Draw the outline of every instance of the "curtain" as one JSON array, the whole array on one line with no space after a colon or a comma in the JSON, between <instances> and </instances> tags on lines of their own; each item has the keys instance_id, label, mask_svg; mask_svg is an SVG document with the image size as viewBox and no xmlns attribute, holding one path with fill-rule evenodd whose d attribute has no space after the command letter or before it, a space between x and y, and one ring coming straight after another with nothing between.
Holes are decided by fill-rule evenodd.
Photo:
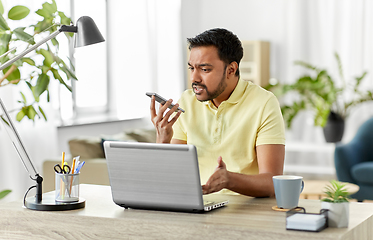
<instances>
[{"instance_id":1,"label":"curtain","mask_svg":"<svg viewBox=\"0 0 373 240\"><path fill-rule=\"evenodd\" d=\"M143 117L149 114L149 99L145 94L146 92L155 91L167 98L172 98L177 100L184 88L184 84L182 60L182 48L180 24L180 17L181 7L180 0L164 0L154 1L150 0L132 1L113 0L108 2L108 43L110 47L108 52L110 63L108 69L110 76L111 102L119 117L126 118Z\"/></svg>"},{"instance_id":2,"label":"curtain","mask_svg":"<svg viewBox=\"0 0 373 240\"><path fill-rule=\"evenodd\" d=\"M361 75L364 71L368 71L363 87L373 89L373 49L372 45L373 39L373 18L371 13L373 12L373 2L368 0L360 0L356 1L342 0L327 1L317 0L313 1L284 1L286 8L286 37L285 46L287 55L286 58L292 61L297 60L301 60L312 64L319 67L326 68L340 87L342 83L339 77L337 63L333 52L337 52L340 56L346 81L351 81L356 77ZM313 127L313 122L311 113L304 113L295 120L293 128L288 133L288 140L293 141L316 142L321 143L325 142L321 128ZM372 103L366 103L355 108L352 112L346 123L345 133L343 141L348 141L352 139L358 127L373 114ZM304 70L300 66L288 65L286 68L286 75L285 82L291 82L300 77Z\"/></svg>"}]
</instances>

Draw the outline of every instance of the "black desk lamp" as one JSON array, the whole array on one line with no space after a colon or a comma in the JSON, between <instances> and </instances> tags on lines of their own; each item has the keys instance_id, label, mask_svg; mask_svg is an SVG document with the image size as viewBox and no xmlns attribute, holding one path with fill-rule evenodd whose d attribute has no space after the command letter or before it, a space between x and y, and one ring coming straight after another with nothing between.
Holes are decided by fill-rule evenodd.
<instances>
[{"instance_id":1,"label":"black desk lamp","mask_svg":"<svg viewBox=\"0 0 373 240\"><path fill-rule=\"evenodd\" d=\"M2 117L4 121L0 120L0 121L5 122L4 126L16 150L32 180L36 180L36 193L35 197L25 198L24 204L27 208L35 210L71 210L85 207L85 199L80 198L78 202L68 203L64 203L56 202L54 197L46 196L43 200L42 189L42 183L43 179L37 171L26 150L18 134L6 109L0 97L0 107L4 113ZM83 16L76 21L76 26L71 25L69 26L63 25L56 31L44 39L31 46L16 56L0 66L0 71L8 67L21 58L46 42L56 37L61 32L75 32L75 40L74 47L79 47L93 44L105 41L93 20L93 19L87 16Z\"/></svg>"}]
</instances>

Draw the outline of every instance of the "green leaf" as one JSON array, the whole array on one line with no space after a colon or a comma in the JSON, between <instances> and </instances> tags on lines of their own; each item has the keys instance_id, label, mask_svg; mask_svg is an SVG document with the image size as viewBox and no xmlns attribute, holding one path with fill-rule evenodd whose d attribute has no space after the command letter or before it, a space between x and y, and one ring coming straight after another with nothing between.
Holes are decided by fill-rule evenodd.
<instances>
[{"instance_id":1,"label":"green leaf","mask_svg":"<svg viewBox=\"0 0 373 240\"><path fill-rule=\"evenodd\" d=\"M8 18L12 20L20 20L24 18L29 14L30 10L30 9L26 7L21 5L17 5L10 9L8 13Z\"/></svg>"},{"instance_id":2,"label":"green leaf","mask_svg":"<svg viewBox=\"0 0 373 240\"><path fill-rule=\"evenodd\" d=\"M52 63L54 62L53 55L50 51L44 49L40 49L40 50L36 52L44 56L45 60L43 62L44 65L50 67L51 67Z\"/></svg>"},{"instance_id":3,"label":"green leaf","mask_svg":"<svg viewBox=\"0 0 373 240\"><path fill-rule=\"evenodd\" d=\"M17 28L13 30L15 31L13 31L18 39L19 39L30 44L35 44L35 42L33 36L32 36L24 31L25 27L21 27L23 28Z\"/></svg>"},{"instance_id":4,"label":"green leaf","mask_svg":"<svg viewBox=\"0 0 373 240\"><path fill-rule=\"evenodd\" d=\"M31 91L33 87L30 82L26 81L25 81L28 86Z\"/></svg>"},{"instance_id":5,"label":"green leaf","mask_svg":"<svg viewBox=\"0 0 373 240\"><path fill-rule=\"evenodd\" d=\"M9 122L1 115L1 120L2 118L3 122L9 126L10 126Z\"/></svg>"},{"instance_id":6,"label":"green leaf","mask_svg":"<svg viewBox=\"0 0 373 240\"><path fill-rule=\"evenodd\" d=\"M356 85L355 89L357 89L361 82L365 77L367 74L366 70L364 73L363 71L363 74L359 77L355 77L356 81Z\"/></svg>"},{"instance_id":7,"label":"green leaf","mask_svg":"<svg viewBox=\"0 0 373 240\"><path fill-rule=\"evenodd\" d=\"M61 24L64 25L70 25L71 21L71 19L67 17L64 13L59 11L58 14L60 16L61 20Z\"/></svg>"},{"instance_id":8,"label":"green leaf","mask_svg":"<svg viewBox=\"0 0 373 240\"><path fill-rule=\"evenodd\" d=\"M4 13L4 8L1 0L0 1L0 14L3 15Z\"/></svg>"},{"instance_id":9,"label":"green leaf","mask_svg":"<svg viewBox=\"0 0 373 240\"><path fill-rule=\"evenodd\" d=\"M10 30L10 29L6 21L2 15L1 13L0 18L0 29L4 31L9 30Z\"/></svg>"},{"instance_id":10,"label":"green leaf","mask_svg":"<svg viewBox=\"0 0 373 240\"><path fill-rule=\"evenodd\" d=\"M73 79L77 80L77 78L73 72L74 71L71 71L63 60L58 57L56 57L55 60L59 65L61 70L65 73L68 79Z\"/></svg>"},{"instance_id":11,"label":"green leaf","mask_svg":"<svg viewBox=\"0 0 373 240\"><path fill-rule=\"evenodd\" d=\"M52 44L55 46L59 47L59 42L55 39L57 38L52 38L54 39L51 39Z\"/></svg>"},{"instance_id":12,"label":"green leaf","mask_svg":"<svg viewBox=\"0 0 373 240\"><path fill-rule=\"evenodd\" d=\"M39 116L36 111L32 105L26 107L25 108L24 106L23 111L25 114L29 119L34 121L35 117L35 116Z\"/></svg>"},{"instance_id":13,"label":"green leaf","mask_svg":"<svg viewBox=\"0 0 373 240\"><path fill-rule=\"evenodd\" d=\"M1 199L8 195L11 191L12 190L4 190L0 192L0 199Z\"/></svg>"},{"instance_id":14,"label":"green leaf","mask_svg":"<svg viewBox=\"0 0 373 240\"><path fill-rule=\"evenodd\" d=\"M24 94L21 92L20 93L22 97L24 105L25 104L27 104L26 98Z\"/></svg>"},{"instance_id":15,"label":"green leaf","mask_svg":"<svg viewBox=\"0 0 373 240\"><path fill-rule=\"evenodd\" d=\"M27 58L25 57L21 59L22 61L23 62L28 64L32 66L35 66L35 61L30 58Z\"/></svg>"},{"instance_id":16,"label":"green leaf","mask_svg":"<svg viewBox=\"0 0 373 240\"><path fill-rule=\"evenodd\" d=\"M57 10L57 6L54 0L53 0L52 4L51 4L47 2L46 2L43 4L42 5L44 10L51 14L52 16Z\"/></svg>"},{"instance_id":17,"label":"green leaf","mask_svg":"<svg viewBox=\"0 0 373 240\"><path fill-rule=\"evenodd\" d=\"M39 110L43 117L44 117L45 121L47 121L47 118L42 108L39 106Z\"/></svg>"},{"instance_id":18,"label":"green leaf","mask_svg":"<svg viewBox=\"0 0 373 240\"><path fill-rule=\"evenodd\" d=\"M348 202L349 194L349 192L345 189L346 185L346 184L339 182L335 180L332 180L330 181L331 185L326 186L325 189L324 193L327 195L327 198L322 199L322 201L331 202L335 203Z\"/></svg>"},{"instance_id":19,"label":"green leaf","mask_svg":"<svg viewBox=\"0 0 373 240\"><path fill-rule=\"evenodd\" d=\"M17 113L16 118L16 119L19 123L26 115L25 111L27 111L26 108L22 108L20 111L20 112Z\"/></svg>"},{"instance_id":20,"label":"green leaf","mask_svg":"<svg viewBox=\"0 0 373 240\"><path fill-rule=\"evenodd\" d=\"M9 49L9 43L11 39L11 34L5 33L0 33L0 53L1 55L8 51ZM6 63L4 62L8 60L7 56L4 56L1 60L0 58L1 63Z\"/></svg>"},{"instance_id":21,"label":"green leaf","mask_svg":"<svg viewBox=\"0 0 373 240\"><path fill-rule=\"evenodd\" d=\"M8 81L16 80L20 79L21 74L20 73L19 69L17 67L7 78ZM10 66L6 68L3 71L4 74L8 73L6 72L12 67Z\"/></svg>"},{"instance_id":22,"label":"green leaf","mask_svg":"<svg viewBox=\"0 0 373 240\"><path fill-rule=\"evenodd\" d=\"M39 75L38 80L37 78L37 83L34 90L35 95L38 97L46 90L47 90L48 86L49 86L50 78L48 75L43 73L44 74Z\"/></svg>"},{"instance_id":23,"label":"green leaf","mask_svg":"<svg viewBox=\"0 0 373 240\"><path fill-rule=\"evenodd\" d=\"M295 65L299 65L309 69L311 70L318 71L317 67L314 66L305 62L301 61L295 61L294 63Z\"/></svg>"},{"instance_id":24,"label":"green leaf","mask_svg":"<svg viewBox=\"0 0 373 240\"><path fill-rule=\"evenodd\" d=\"M59 80L59 82L65 86L70 92L72 92L72 88L68 85L66 83L62 78L57 69L52 68L51 70L55 79Z\"/></svg>"},{"instance_id":25,"label":"green leaf","mask_svg":"<svg viewBox=\"0 0 373 240\"><path fill-rule=\"evenodd\" d=\"M45 18L51 17L49 13L44 9L38 9L35 13L39 15L40 16L44 17Z\"/></svg>"}]
</instances>

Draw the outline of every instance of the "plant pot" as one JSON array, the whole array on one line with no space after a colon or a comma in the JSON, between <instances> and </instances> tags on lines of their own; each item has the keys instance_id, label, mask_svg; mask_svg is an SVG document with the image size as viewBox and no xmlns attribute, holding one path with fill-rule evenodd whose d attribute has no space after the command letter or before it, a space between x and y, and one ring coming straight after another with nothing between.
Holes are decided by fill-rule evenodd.
<instances>
[{"instance_id":1,"label":"plant pot","mask_svg":"<svg viewBox=\"0 0 373 240\"><path fill-rule=\"evenodd\" d=\"M327 123L323 129L324 135L326 142L332 142L330 143L340 142L342 139L344 132L345 122L343 118L338 114L335 113L331 111L328 117Z\"/></svg>"},{"instance_id":2,"label":"plant pot","mask_svg":"<svg viewBox=\"0 0 373 240\"><path fill-rule=\"evenodd\" d=\"M349 202L337 203L326 202L322 201L321 208L324 209L328 209L328 226L331 227L340 228L344 228L348 227L349 219Z\"/></svg>"}]
</instances>

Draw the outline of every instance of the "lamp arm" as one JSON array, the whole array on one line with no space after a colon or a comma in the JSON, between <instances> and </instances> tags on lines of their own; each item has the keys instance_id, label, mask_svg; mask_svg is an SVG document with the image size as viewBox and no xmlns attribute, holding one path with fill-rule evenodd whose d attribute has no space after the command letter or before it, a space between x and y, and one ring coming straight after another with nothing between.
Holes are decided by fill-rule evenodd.
<instances>
[{"instance_id":1,"label":"lamp arm","mask_svg":"<svg viewBox=\"0 0 373 240\"><path fill-rule=\"evenodd\" d=\"M31 46L22 52L20 54L9 60L7 62L0 66L0 70L2 70L8 67L15 62L20 59L24 56L37 48L41 45L50 40L56 37L62 31L57 30L50 35L44 39L43 39L35 44Z\"/></svg>"},{"instance_id":2,"label":"lamp arm","mask_svg":"<svg viewBox=\"0 0 373 240\"><path fill-rule=\"evenodd\" d=\"M7 61L7 62L0 66L0 71L8 67L16 61L20 59L46 42L56 37L59 33L64 32L72 32L76 33L77 31L77 27L72 25L70 26L62 25L61 28L52 33L52 34L31 46L18 55L11 59Z\"/></svg>"}]
</instances>

